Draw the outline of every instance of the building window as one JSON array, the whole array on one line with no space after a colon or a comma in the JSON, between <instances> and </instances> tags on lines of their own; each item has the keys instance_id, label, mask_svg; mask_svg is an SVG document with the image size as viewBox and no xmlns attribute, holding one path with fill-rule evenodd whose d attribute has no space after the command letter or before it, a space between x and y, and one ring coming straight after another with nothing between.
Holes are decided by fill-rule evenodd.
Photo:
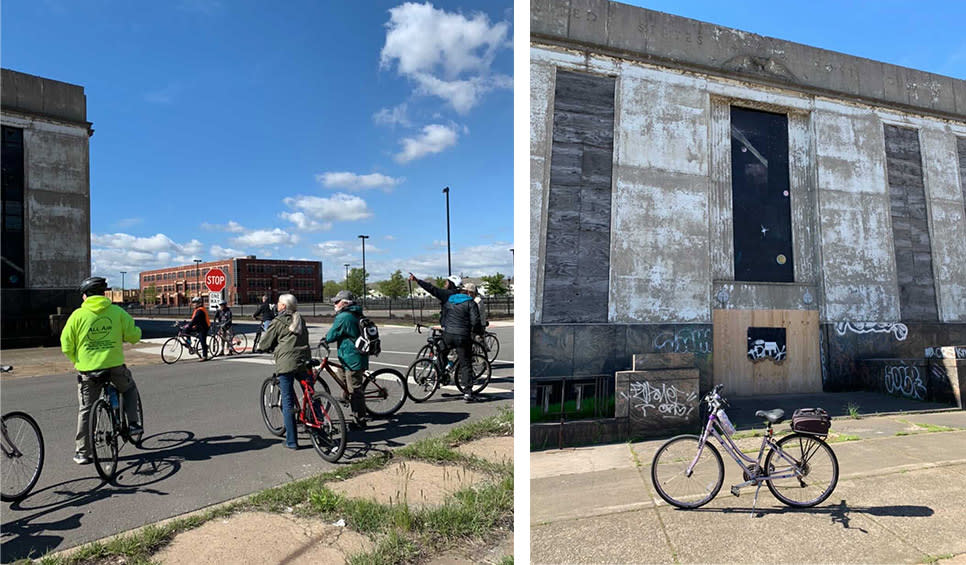
<instances>
[{"instance_id":1,"label":"building window","mask_svg":"<svg viewBox=\"0 0 966 565\"><path fill-rule=\"evenodd\" d=\"M26 268L26 257L24 227L24 154L22 129L2 126L2 191L2 232L0 236L2 243L2 266L0 272L2 279L2 288L25 288Z\"/></svg>"},{"instance_id":2,"label":"building window","mask_svg":"<svg viewBox=\"0 0 966 565\"><path fill-rule=\"evenodd\" d=\"M752 282L794 282L788 147L788 119L786 115L737 107L731 107L732 200L733 208L735 281Z\"/></svg>"}]
</instances>

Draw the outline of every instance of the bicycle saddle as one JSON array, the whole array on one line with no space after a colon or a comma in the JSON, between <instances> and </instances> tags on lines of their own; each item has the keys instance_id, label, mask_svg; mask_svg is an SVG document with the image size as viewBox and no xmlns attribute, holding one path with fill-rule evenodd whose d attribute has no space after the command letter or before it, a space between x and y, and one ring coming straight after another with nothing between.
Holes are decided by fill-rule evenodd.
<instances>
[{"instance_id":1,"label":"bicycle saddle","mask_svg":"<svg viewBox=\"0 0 966 565\"><path fill-rule=\"evenodd\" d=\"M322 361L318 359L312 358L309 364L310 367L316 367L321 365Z\"/></svg>"},{"instance_id":2,"label":"bicycle saddle","mask_svg":"<svg viewBox=\"0 0 966 565\"><path fill-rule=\"evenodd\" d=\"M755 415L768 421L769 423L774 424L781 423L784 419L785 415L783 409L775 409L771 410L758 410Z\"/></svg>"}]
</instances>

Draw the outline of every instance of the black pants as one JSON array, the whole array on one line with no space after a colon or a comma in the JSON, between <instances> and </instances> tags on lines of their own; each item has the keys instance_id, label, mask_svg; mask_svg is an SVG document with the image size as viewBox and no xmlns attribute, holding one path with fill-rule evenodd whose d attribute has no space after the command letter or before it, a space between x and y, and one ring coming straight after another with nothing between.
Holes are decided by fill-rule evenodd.
<instances>
[{"instance_id":1,"label":"black pants","mask_svg":"<svg viewBox=\"0 0 966 565\"><path fill-rule=\"evenodd\" d=\"M444 333L443 340L448 349L455 349L457 353L459 372L458 377L464 391L470 392L474 375L472 365L472 340L470 336L466 336Z\"/></svg>"}]
</instances>

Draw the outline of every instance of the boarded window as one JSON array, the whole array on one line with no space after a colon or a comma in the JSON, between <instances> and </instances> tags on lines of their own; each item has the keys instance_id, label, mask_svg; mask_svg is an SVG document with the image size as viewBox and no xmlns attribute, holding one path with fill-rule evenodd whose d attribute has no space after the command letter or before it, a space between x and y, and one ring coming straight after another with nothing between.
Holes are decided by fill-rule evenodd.
<instances>
[{"instance_id":1,"label":"boarded window","mask_svg":"<svg viewBox=\"0 0 966 565\"><path fill-rule=\"evenodd\" d=\"M601 322L607 320L608 310L612 163L613 157L615 78L579 73L558 71L556 81L545 262L543 322Z\"/></svg>"},{"instance_id":2,"label":"boarded window","mask_svg":"<svg viewBox=\"0 0 966 565\"><path fill-rule=\"evenodd\" d=\"M2 229L0 236L2 243L2 266L0 272L2 279L2 288L24 288L26 275L25 269L26 261L24 225L24 154L22 129L3 126L2 131L2 188Z\"/></svg>"},{"instance_id":3,"label":"boarded window","mask_svg":"<svg viewBox=\"0 0 966 565\"><path fill-rule=\"evenodd\" d=\"M733 226L735 281L760 282L794 282L794 274L788 154L788 121L786 115L735 107L731 107Z\"/></svg>"}]
</instances>

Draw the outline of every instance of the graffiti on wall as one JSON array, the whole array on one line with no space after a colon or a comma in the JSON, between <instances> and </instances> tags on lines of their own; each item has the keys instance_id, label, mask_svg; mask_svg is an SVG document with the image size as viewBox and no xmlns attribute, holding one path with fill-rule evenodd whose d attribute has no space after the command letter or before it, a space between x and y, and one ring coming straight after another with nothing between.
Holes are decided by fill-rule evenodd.
<instances>
[{"instance_id":1,"label":"graffiti on wall","mask_svg":"<svg viewBox=\"0 0 966 565\"><path fill-rule=\"evenodd\" d=\"M757 362L770 357L774 362L779 363L783 362L786 357L786 329L783 327L779 328L767 327L748 327L747 339L749 348L747 355L750 360Z\"/></svg>"},{"instance_id":2,"label":"graffiti on wall","mask_svg":"<svg viewBox=\"0 0 966 565\"><path fill-rule=\"evenodd\" d=\"M904 364L896 365L886 366L884 370L884 382L885 388L888 393L919 400L924 400L926 396L926 387L921 378L919 370L916 366L908 366Z\"/></svg>"},{"instance_id":3,"label":"graffiti on wall","mask_svg":"<svg viewBox=\"0 0 966 565\"><path fill-rule=\"evenodd\" d=\"M840 322L835 324L835 330L839 336L844 336L847 332L851 332L859 334L878 333L891 333L896 340L903 341L908 337L908 329L906 325L901 323L875 322Z\"/></svg>"},{"instance_id":4,"label":"graffiti on wall","mask_svg":"<svg viewBox=\"0 0 966 565\"><path fill-rule=\"evenodd\" d=\"M638 419L649 418L648 409L651 409L651 416L658 415L665 418L677 418L686 419L697 407L697 391L689 391L683 390L672 384L662 384L655 386L646 381L631 381L630 386L630 393L620 392L629 402L629 414L632 419Z\"/></svg>"},{"instance_id":5,"label":"graffiti on wall","mask_svg":"<svg viewBox=\"0 0 966 565\"><path fill-rule=\"evenodd\" d=\"M948 349L950 348L930 347L926 348L925 353L925 357L928 359L941 359L945 358L956 359L966 359L966 347L955 346L957 347L951 348L950 352L944 354L943 349Z\"/></svg>"},{"instance_id":6,"label":"graffiti on wall","mask_svg":"<svg viewBox=\"0 0 966 565\"><path fill-rule=\"evenodd\" d=\"M657 352L667 352L680 353L684 352L705 353L712 353L712 332L710 328L693 329L689 328L680 330L676 332L663 332L656 337L654 341L654 347Z\"/></svg>"}]
</instances>

